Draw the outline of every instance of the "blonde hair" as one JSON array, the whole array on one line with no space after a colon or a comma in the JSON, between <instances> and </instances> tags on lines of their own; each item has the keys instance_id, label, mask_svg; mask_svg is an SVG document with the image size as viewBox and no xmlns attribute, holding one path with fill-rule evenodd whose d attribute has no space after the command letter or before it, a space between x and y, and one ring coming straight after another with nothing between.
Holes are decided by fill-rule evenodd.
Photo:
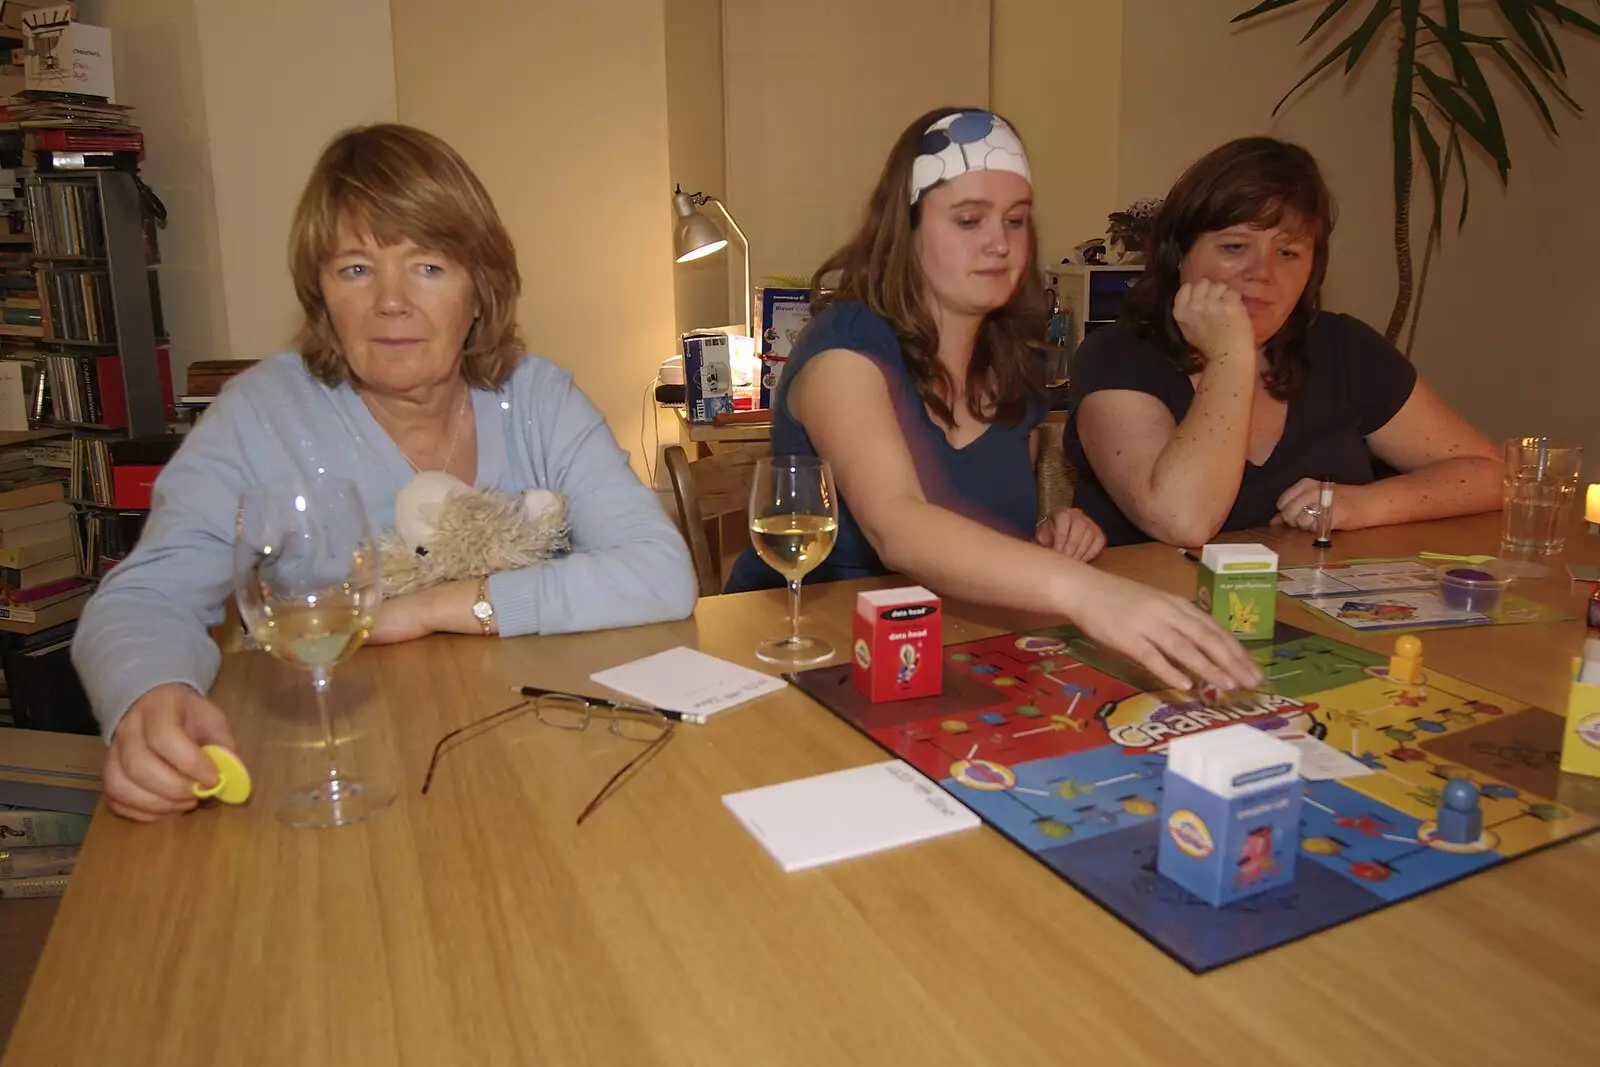
<instances>
[{"instance_id":1,"label":"blonde hair","mask_svg":"<svg viewBox=\"0 0 1600 1067\"><path fill-rule=\"evenodd\" d=\"M296 210L289 245L291 275L305 318L297 343L308 371L328 385L336 385L351 377L348 364L321 293L320 274L336 250L337 232L341 221L385 246L408 241L449 256L470 272L480 313L463 346L462 374L470 385L496 389L508 378L523 353L514 315L521 285L513 244L485 188L458 153L438 137L404 124L380 124L346 130L329 144L314 167Z\"/></svg>"}]
</instances>

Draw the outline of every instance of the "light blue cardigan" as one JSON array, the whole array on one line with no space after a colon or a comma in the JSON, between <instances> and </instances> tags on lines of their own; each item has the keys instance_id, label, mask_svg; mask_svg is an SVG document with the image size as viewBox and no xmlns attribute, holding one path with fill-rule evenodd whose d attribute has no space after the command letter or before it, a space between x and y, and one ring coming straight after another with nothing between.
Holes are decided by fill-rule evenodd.
<instances>
[{"instance_id":1,"label":"light blue cardigan","mask_svg":"<svg viewBox=\"0 0 1600 1067\"><path fill-rule=\"evenodd\" d=\"M107 740L133 701L157 684L182 681L205 693L215 678L221 655L206 630L220 622L232 584L234 528L240 494L250 486L321 470L357 484L375 533L393 525L393 499L415 472L348 383L331 389L314 378L294 351L269 357L228 384L155 482L153 508L136 549L109 573L85 608L73 642L72 656ZM532 487L566 494L573 551L561 558L490 577L490 592L501 636L593 630L685 618L695 609L696 585L690 557L674 524L632 470L602 416L563 369L541 358L525 356L499 391L472 390L477 432L477 487L518 493Z\"/></svg>"}]
</instances>

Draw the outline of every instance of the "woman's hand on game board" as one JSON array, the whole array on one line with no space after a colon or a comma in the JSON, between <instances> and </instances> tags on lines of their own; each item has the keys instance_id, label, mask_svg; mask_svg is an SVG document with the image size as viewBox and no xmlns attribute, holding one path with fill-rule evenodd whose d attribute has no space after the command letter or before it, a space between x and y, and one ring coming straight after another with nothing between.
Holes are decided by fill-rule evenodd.
<instances>
[{"instance_id":1,"label":"woman's hand on game board","mask_svg":"<svg viewBox=\"0 0 1600 1067\"><path fill-rule=\"evenodd\" d=\"M112 812L134 821L150 822L189 811L199 803L191 788L196 783L208 787L216 783L217 771L200 746L213 743L232 750L236 746L223 711L187 684L169 683L154 687L138 699L117 724L103 767L103 793Z\"/></svg>"},{"instance_id":2,"label":"woman's hand on game board","mask_svg":"<svg viewBox=\"0 0 1600 1067\"><path fill-rule=\"evenodd\" d=\"M1204 278L1181 286L1174 300L1173 316L1187 342L1207 358L1208 364L1234 360L1247 361L1253 372L1256 364L1256 346L1252 324L1240 294L1224 283Z\"/></svg>"},{"instance_id":3,"label":"woman's hand on game board","mask_svg":"<svg viewBox=\"0 0 1600 1067\"><path fill-rule=\"evenodd\" d=\"M1057 507L1039 523L1035 538L1038 543L1070 558L1086 562L1098 556L1105 546L1106 540L1102 529L1080 509L1066 507Z\"/></svg>"},{"instance_id":4,"label":"woman's hand on game board","mask_svg":"<svg viewBox=\"0 0 1600 1067\"><path fill-rule=\"evenodd\" d=\"M1253 661L1240 643L1213 618L1183 599L1124 578L1086 567L1074 575L1074 602L1068 612L1073 622L1091 639L1134 660L1165 685L1184 692L1193 688L1197 679L1226 690L1251 689L1263 683L1261 668Z\"/></svg>"}]
</instances>

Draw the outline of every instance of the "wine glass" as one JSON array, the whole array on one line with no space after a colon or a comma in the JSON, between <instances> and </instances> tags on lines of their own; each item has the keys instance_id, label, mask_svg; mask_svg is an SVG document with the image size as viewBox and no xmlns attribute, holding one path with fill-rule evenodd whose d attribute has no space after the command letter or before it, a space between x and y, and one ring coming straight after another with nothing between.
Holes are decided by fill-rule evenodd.
<instances>
[{"instance_id":1,"label":"wine glass","mask_svg":"<svg viewBox=\"0 0 1600 1067\"><path fill-rule=\"evenodd\" d=\"M253 488L242 494L235 545L235 592L240 614L257 643L280 660L311 672L324 746L325 770L316 780L294 787L278 806L278 818L292 826L326 828L353 824L389 806L395 795L394 785L352 774L348 751L341 757L327 702L331 668L354 653L368 635L382 596L377 546L356 486L345 479L314 478Z\"/></svg>"},{"instance_id":2,"label":"wine glass","mask_svg":"<svg viewBox=\"0 0 1600 1067\"><path fill-rule=\"evenodd\" d=\"M801 580L827 557L834 545L838 529L838 505L830 466L819 457L782 455L757 460L749 505L749 524L754 547L760 558L787 580L790 596L791 634L765 641L757 646L756 657L766 662L794 667L820 663L835 654L832 645L821 638L801 636L799 626Z\"/></svg>"}]
</instances>

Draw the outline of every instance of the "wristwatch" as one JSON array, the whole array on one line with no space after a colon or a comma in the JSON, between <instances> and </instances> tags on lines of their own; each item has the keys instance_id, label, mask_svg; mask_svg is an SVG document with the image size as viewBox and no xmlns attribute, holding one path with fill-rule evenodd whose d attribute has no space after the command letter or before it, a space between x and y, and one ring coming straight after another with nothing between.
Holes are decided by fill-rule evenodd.
<instances>
[{"instance_id":1,"label":"wristwatch","mask_svg":"<svg viewBox=\"0 0 1600 1067\"><path fill-rule=\"evenodd\" d=\"M472 605L472 613L479 622L485 635L490 635L494 613L494 608L489 599L488 590L489 576L484 576L479 583L476 602Z\"/></svg>"}]
</instances>

